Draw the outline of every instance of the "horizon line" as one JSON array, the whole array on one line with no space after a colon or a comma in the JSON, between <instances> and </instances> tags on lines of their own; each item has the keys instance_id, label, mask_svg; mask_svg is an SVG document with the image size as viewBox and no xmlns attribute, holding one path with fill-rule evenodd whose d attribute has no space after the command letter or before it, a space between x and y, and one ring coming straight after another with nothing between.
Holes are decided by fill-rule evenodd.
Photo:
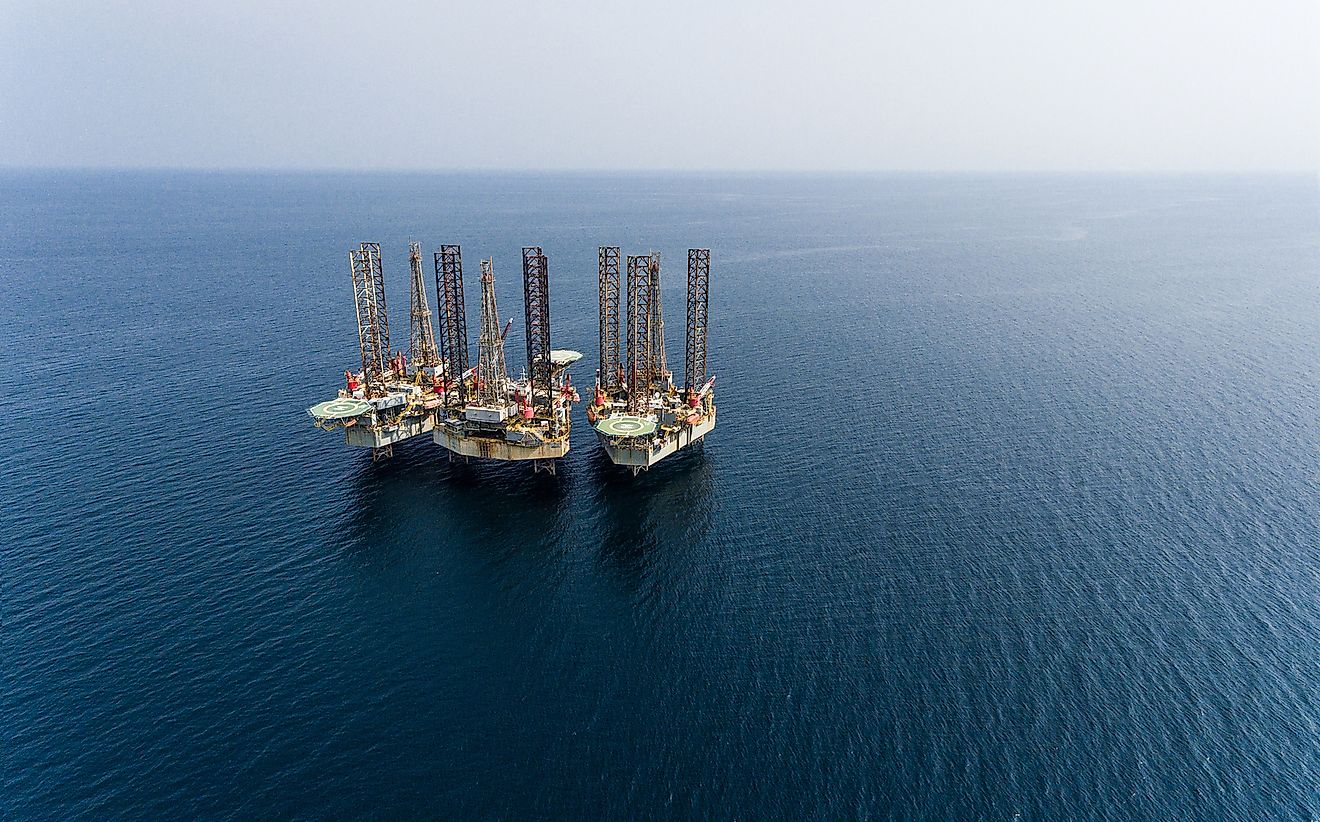
<instances>
[{"instance_id":1,"label":"horizon line","mask_svg":"<svg viewBox=\"0 0 1320 822\"><path fill-rule=\"evenodd\" d=\"M389 167L291 166L87 165L21 165L0 163L0 172L58 172L155 173L167 172L233 174L252 173L317 174L590 174L608 175L661 174L696 175L707 174L730 175L894 175L1152 175L1287 175L1320 174L1320 167L1282 167L1260 168L1227 167L1167 168L1006 168L756 168L568 167Z\"/></svg>"}]
</instances>

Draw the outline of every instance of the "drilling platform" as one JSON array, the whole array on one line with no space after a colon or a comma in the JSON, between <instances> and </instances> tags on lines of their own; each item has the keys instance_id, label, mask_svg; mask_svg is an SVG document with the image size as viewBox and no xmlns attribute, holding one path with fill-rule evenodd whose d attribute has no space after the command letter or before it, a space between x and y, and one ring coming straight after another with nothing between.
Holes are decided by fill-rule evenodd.
<instances>
[{"instance_id":1,"label":"drilling platform","mask_svg":"<svg viewBox=\"0 0 1320 822\"><path fill-rule=\"evenodd\" d=\"M411 292L409 353L391 352L380 243L363 243L349 254L361 357L361 371L344 371L345 386L336 397L307 409L319 429L328 430L343 429L347 445L371 448L373 460L391 456L394 444L433 430L436 409L441 407L445 368L436 344L422 271L420 243L410 243Z\"/></svg>"},{"instance_id":2,"label":"drilling platform","mask_svg":"<svg viewBox=\"0 0 1320 822\"><path fill-rule=\"evenodd\" d=\"M522 251L527 365L523 379L510 379L506 365L504 342L513 320L501 328L494 287L493 259L480 262L481 308L477 366L469 368L468 338L464 310L461 247L444 245L435 255L436 286L442 308L442 355L450 367L442 382L432 431L433 441L449 451L451 460L457 457L509 461L532 461L534 474L542 470L555 474L555 460L568 454L572 403L580 401L566 370L583 355L575 351L550 349L548 262L540 247L526 247Z\"/></svg>"},{"instance_id":3,"label":"drilling platform","mask_svg":"<svg viewBox=\"0 0 1320 822\"><path fill-rule=\"evenodd\" d=\"M600 360L594 397L586 413L604 449L615 464L630 468L634 476L672 454L702 440L715 426L714 376L707 377L709 249L688 249L685 379L682 389L677 388L667 367L660 285L660 261L658 253L626 257L626 364L619 330L620 274L620 248L599 247Z\"/></svg>"}]
</instances>

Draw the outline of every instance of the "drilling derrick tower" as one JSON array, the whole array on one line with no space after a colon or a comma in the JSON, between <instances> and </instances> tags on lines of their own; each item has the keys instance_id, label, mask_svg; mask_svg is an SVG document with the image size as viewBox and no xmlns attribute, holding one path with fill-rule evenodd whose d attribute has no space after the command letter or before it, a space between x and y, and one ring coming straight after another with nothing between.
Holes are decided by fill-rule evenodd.
<instances>
[{"instance_id":1,"label":"drilling derrick tower","mask_svg":"<svg viewBox=\"0 0 1320 822\"><path fill-rule=\"evenodd\" d=\"M552 365L551 360L548 279L548 263L540 247L524 247L523 254L525 325L529 387L529 399L535 410L550 416L553 393L551 382Z\"/></svg>"},{"instance_id":2,"label":"drilling derrick tower","mask_svg":"<svg viewBox=\"0 0 1320 822\"><path fill-rule=\"evenodd\" d=\"M409 255L411 282L410 322L411 320L409 357L415 368L419 371L424 368L433 369L441 366L441 357L436 343L422 267L421 244L412 241L409 245Z\"/></svg>"},{"instance_id":3,"label":"drilling derrick tower","mask_svg":"<svg viewBox=\"0 0 1320 822\"><path fill-rule=\"evenodd\" d=\"M487 259L480 262L481 273L480 277L482 304L480 317L479 356L476 384L476 401L478 405L494 408L507 405L507 379L503 340L494 289L493 260Z\"/></svg>"},{"instance_id":4,"label":"drilling derrick tower","mask_svg":"<svg viewBox=\"0 0 1320 822\"><path fill-rule=\"evenodd\" d=\"M656 390L665 391L669 386L669 378L665 350L664 326L660 282L660 255L653 251L648 262L648 276L651 295L651 306L652 314L649 326L650 333L651 369L650 379L652 387Z\"/></svg>"},{"instance_id":5,"label":"drilling derrick tower","mask_svg":"<svg viewBox=\"0 0 1320 822\"><path fill-rule=\"evenodd\" d=\"M687 311L686 315L685 392L688 398L695 396L702 388L707 378L707 361L710 249L688 249Z\"/></svg>"},{"instance_id":6,"label":"drilling derrick tower","mask_svg":"<svg viewBox=\"0 0 1320 822\"><path fill-rule=\"evenodd\" d=\"M462 275L461 251L459 245L443 245L434 257L437 292L441 308L441 356L445 360L444 405L448 407L465 404L468 397L465 379L469 368L469 355Z\"/></svg>"},{"instance_id":7,"label":"drilling derrick tower","mask_svg":"<svg viewBox=\"0 0 1320 822\"><path fill-rule=\"evenodd\" d=\"M715 426L716 410L713 397L714 378L707 376L709 249L688 249L688 269L684 391L677 390L666 362L659 255L627 256L627 339L626 384L620 390L608 391L605 373L613 351L609 334L612 314L617 319L617 303L609 300L610 277L605 248L600 249L602 383L586 413L612 462L630 468L635 475L674 453L702 440Z\"/></svg>"},{"instance_id":8,"label":"drilling derrick tower","mask_svg":"<svg viewBox=\"0 0 1320 822\"><path fill-rule=\"evenodd\" d=\"M635 412L643 410L648 402L651 388L653 335L651 331L653 315L652 302L654 293L651 287L650 266L650 256L627 256L627 378L628 406Z\"/></svg>"},{"instance_id":9,"label":"drilling derrick tower","mask_svg":"<svg viewBox=\"0 0 1320 822\"><path fill-rule=\"evenodd\" d=\"M389 365L390 352L388 323L379 243L361 243L360 248L349 252L362 365L362 374L368 395L377 395L383 392Z\"/></svg>"},{"instance_id":10,"label":"drilling derrick tower","mask_svg":"<svg viewBox=\"0 0 1320 822\"><path fill-rule=\"evenodd\" d=\"M622 386L623 370L621 355L621 341L619 333L620 274L619 265L620 249L616 247L600 247L598 251L600 334L599 340L600 360L598 375L598 388L608 396L618 393Z\"/></svg>"}]
</instances>

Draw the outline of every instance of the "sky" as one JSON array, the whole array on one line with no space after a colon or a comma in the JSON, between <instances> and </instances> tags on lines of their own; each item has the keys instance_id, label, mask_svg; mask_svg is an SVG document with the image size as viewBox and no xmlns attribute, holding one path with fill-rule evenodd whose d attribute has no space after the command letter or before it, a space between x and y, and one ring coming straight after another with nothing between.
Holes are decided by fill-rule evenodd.
<instances>
[{"instance_id":1,"label":"sky","mask_svg":"<svg viewBox=\"0 0 1320 822\"><path fill-rule=\"evenodd\" d=\"M249 169L453 169L1014 171L1231 171L1320 169L1320 0L1038 0L903 2L618 2L469 0L461 3L219 2L0 0L0 166Z\"/></svg>"}]
</instances>

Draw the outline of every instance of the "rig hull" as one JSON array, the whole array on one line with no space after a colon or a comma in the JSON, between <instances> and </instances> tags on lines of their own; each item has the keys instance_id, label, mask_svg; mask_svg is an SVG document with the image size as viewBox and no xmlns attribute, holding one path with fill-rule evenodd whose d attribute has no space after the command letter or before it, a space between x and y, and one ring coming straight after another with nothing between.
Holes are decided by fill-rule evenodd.
<instances>
[{"instance_id":1,"label":"rig hull","mask_svg":"<svg viewBox=\"0 0 1320 822\"><path fill-rule=\"evenodd\" d=\"M434 414L428 413L421 415L403 418L395 425L386 427L374 428L363 425L351 425L344 428L346 443L351 446L368 447L375 449L387 448L393 445L432 431L434 427Z\"/></svg>"},{"instance_id":2,"label":"rig hull","mask_svg":"<svg viewBox=\"0 0 1320 822\"><path fill-rule=\"evenodd\" d=\"M694 425L682 427L656 444L653 437L625 438L611 437L597 430L597 436L608 455L615 464L631 468L634 474L647 469L675 453L699 441L716 426L716 417L713 413ZM643 441L634 444L635 439Z\"/></svg>"},{"instance_id":3,"label":"rig hull","mask_svg":"<svg viewBox=\"0 0 1320 822\"><path fill-rule=\"evenodd\" d=\"M442 425L433 429L433 441L450 452L465 457L503 461L552 460L564 457L569 451L569 439L546 441L533 445L528 445L492 437L468 436L454 430L448 426Z\"/></svg>"}]
</instances>

